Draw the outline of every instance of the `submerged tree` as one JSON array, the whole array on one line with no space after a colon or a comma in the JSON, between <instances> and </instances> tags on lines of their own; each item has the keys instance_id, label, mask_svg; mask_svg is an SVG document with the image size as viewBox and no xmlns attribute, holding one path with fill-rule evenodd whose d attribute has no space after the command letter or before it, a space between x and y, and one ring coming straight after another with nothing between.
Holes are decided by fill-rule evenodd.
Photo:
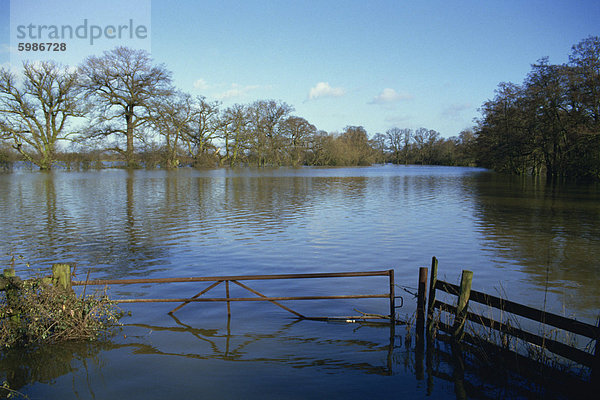
<instances>
[{"instance_id":1,"label":"submerged tree","mask_svg":"<svg viewBox=\"0 0 600 400\"><path fill-rule=\"evenodd\" d=\"M293 107L284 102L272 100L261 100L255 102L248 107L248 115L251 126L251 132L253 133L252 150L258 166L264 166L268 164L277 165L281 165L284 145L284 141L279 133L279 125L294 109Z\"/></svg>"},{"instance_id":2,"label":"submerged tree","mask_svg":"<svg viewBox=\"0 0 600 400\"><path fill-rule=\"evenodd\" d=\"M69 123L73 118L85 116L85 110L81 105L77 73L68 68L51 61L36 63L25 63L23 69L23 76L21 84L15 74L4 68L0 69L0 130L4 138L13 142L13 147L28 161L33 163L43 170L51 169L52 165L56 160L57 144L61 141L72 140L78 132L69 130Z\"/></svg>"},{"instance_id":3,"label":"submerged tree","mask_svg":"<svg viewBox=\"0 0 600 400\"><path fill-rule=\"evenodd\" d=\"M547 58L543 58L533 65L523 84L501 83L497 89L495 98L486 102L481 108L482 116L478 127L476 143L480 161L485 165L498 170L515 173L546 173L548 177L573 176L600 179L600 37L590 37L573 46L568 64L556 65L550 64Z\"/></svg>"},{"instance_id":4,"label":"submerged tree","mask_svg":"<svg viewBox=\"0 0 600 400\"><path fill-rule=\"evenodd\" d=\"M105 51L102 57L90 56L79 68L82 78L82 86L94 107L96 114L89 136L107 136L115 134L126 139L125 149L118 145L111 149L125 155L127 167L135 167L134 152L134 138L141 134L138 128L150 121L151 117L148 111L151 101L172 93L170 73L163 65L154 65L148 52L141 50L136 50L125 47L117 47L110 51Z\"/></svg>"},{"instance_id":5,"label":"submerged tree","mask_svg":"<svg viewBox=\"0 0 600 400\"><path fill-rule=\"evenodd\" d=\"M236 166L245 155L246 150L249 148L251 135L250 130L250 122L248 106L240 104L235 104L223 111L220 117L220 122L219 127L220 133L220 137L223 141L224 149L224 153L220 160L221 164L227 163L231 166Z\"/></svg>"},{"instance_id":6,"label":"submerged tree","mask_svg":"<svg viewBox=\"0 0 600 400\"><path fill-rule=\"evenodd\" d=\"M296 116L291 116L280 122L279 128L279 132L283 139L284 146L286 153L286 162L294 166L301 165L304 161L304 154L306 150L308 138L316 133L317 129L304 118Z\"/></svg>"},{"instance_id":7,"label":"submerged tree","mask_svg":"<svg viewBox=\"0 0 600 400\"><path fill-rule=\"evenodd\" d=\"M150 106L150 114L153 127L156 133L164 139L164 166L168 169L176 168L179 164L178 152L178 148L187 137L191 130L191 122L194 117L194 109L193 100L190 95L181 92L177 92L170 95L154 99Z\"/></svg>"},{"instance_id":8,"label":"submerged tree","mask_svg":"<svg viewBox=\"0 0 600 400\"><path fill-rule=\"evenodd\" d=\"M222 123L219 117L219 109L220 103L217 101L212 102L208 101L203 96L199 96L192 104L192 117L190 123L190 127L184 140L187 144L189 152L194 159L196 164L200 164L205 160L209 160L217 154L217 151L213 141L218 135Z\"/></svg>"}]
</instances>

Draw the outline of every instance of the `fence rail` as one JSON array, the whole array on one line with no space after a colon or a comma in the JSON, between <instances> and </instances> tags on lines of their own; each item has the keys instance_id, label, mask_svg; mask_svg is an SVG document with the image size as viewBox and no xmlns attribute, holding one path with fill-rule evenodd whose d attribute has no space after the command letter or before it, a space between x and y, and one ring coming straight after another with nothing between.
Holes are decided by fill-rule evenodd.
<instances>
[{"instance_id":1,"label":"fence rail","mask_svg":"<svg viewBox=\"0 0 600 400\"><path fill-rule=\"evenodd\" d=\"M470 290L470 300L482 304L533 320L548 325L590 338L595 339L598 333L598 327L579 321L524 305L495 296L474 290ZM437 280L436 289L458 296L460 292L459 286L454 284Z\"/></svg>"},{"instance_id":2,"label":"fence rail","mask_svg":"<svg viewBox=\"0 0 600 400\"><path fill-rule=\"evenodd\" d=\"M451 334L458 341L462 340L464 324L467 319L485 327L544 348L553 353L570 360L592 368L593 377L600 372L600 321L598 326L593 325L537 309L521 304L471 289L471 284L473 273L469 271L463 271L460 286L437 279L438 260L433 256L431 268L431 275L427 316L427 332L431 334L435 327L433 315L436 309L454 315L454 322L452 326L438 322L438 328ZM540 323L591 339L596 342L593 353L524 330L468 310L470 300L474 302ZM435 298L438 290L458 297L457 306L446 303Z\"/></svg>"},{"instance_id":3,"label":"fence rail","mask_svg":"<svg viewBox=\"0 0 600 400\"><path fill-rule=\"evenodd\" d=\"M358 316L351 316L337 317L343 319L363 320L386 319L395 324L395 297L394 270L384 270L382 271L371 271L324 273L287 274L259 275L246 275L203 277L157 278L134 279L70 281L72 286L111 285L150 284L175 283L215 282L211 285L190 298L173 298L151 299L146 298L128 299L116 299L117 303L140 303L171 302L183 303L169 312L173 313L191 302L227 302L228 308L228 315L230 315L230 302L245 301L268 301L303 319L335 319L335 317L308 317L278 302L281 301L316 300L362 299L381 298L389 299L389 315L365 314ZM238 281L265 280L305 279L365 277L384 276L389 278L389 292L378 294L330 295L296 296L267 296ZM229 293L229 286L232 282L259 297L231 297ZM225 283L226 297L200 297L222 283Z\"/></svg>"}]
</instances>

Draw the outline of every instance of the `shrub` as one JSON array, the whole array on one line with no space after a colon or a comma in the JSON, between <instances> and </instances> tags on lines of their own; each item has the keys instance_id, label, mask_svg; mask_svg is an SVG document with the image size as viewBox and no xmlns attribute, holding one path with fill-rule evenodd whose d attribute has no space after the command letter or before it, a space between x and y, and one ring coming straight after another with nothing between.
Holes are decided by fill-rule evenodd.
<instances>
[{"instance_id":1,"label":"shrub","mask_svg":"<svg viewBox=\"0 0 600 400\"><path fill-rule=\"evenodd\" d=\"M119 325L118 321L122 314L114 302L108 298L105 291L86 296L77 296L73 291L47 283L46 279L37 278L21 282L14 280L7 281L6 292L0 302L0 348L7 348L22 345L49 343L55 343L67 340L93 340L110 334L112 327Z\"/></svg>"}]
</instances>

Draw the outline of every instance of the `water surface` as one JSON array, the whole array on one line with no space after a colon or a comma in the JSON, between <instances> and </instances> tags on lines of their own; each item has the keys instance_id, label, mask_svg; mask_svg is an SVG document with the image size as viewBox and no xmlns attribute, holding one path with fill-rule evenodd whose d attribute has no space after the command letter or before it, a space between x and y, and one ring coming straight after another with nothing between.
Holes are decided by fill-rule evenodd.
<instances>
[{"instance_id":1,"label":"water surface","mask_svg":"<svg viewBox=\"0 0 600 400\"><path fill-rule=\"evenodd\" d=\"M27 275L58 262L75 262L77 278L107 278L201 276L356 271L394 269L398 284L414 292L419 266L428 266L433 255L440 259L440 278L457 283L462 269L474 270L473 288L595 324L600 304L600 270L595 264L600 258L600 188L594 184L549 184L533 178L509 177L474 168L403 166L385 166L342 168L176 170L15 172L0 175L0 263L7 266L12 256L24 256L16 265L18 275ZM22 390L33 398L90 397L105 398L127 392L131 398L194 397L203 392L209 397L313 398L324 397L362 398L372 390L421 397L428 393L442 397L453 396L452 384L439 380L430 390L415 377L409 350L403 347L401 332L390 338L390 329L292 320L293 315L266 302L232 304L232 317L228 321L224 304L190 304L172 318L166 314L174 305L127 305L132 314L123 332L104 348L69 350L59 371L49 378L25 378ZM364 280L255 282L250 286L270 295L385 293L385 278L369 278ZM386 313L388 304L382 300L334 302L312 301L292 306L307 315L354 315L356 311ZM111 288L113 297L188 297L202 290L202 286L149 285ZM415 309L413 296L399 288L405 300L398 316L412 315Z\"/></svg>"}]
</instances>

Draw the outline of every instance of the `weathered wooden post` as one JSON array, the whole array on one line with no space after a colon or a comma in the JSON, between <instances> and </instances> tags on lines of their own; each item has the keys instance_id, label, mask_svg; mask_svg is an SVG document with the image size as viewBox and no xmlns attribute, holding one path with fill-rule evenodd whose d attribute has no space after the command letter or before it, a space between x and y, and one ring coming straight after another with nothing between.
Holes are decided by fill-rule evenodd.
<instances>
[{"instance_id":1,"label":"weathered wooden post","mask_svg":"<svg viewBox=\"0 0 600 400\"><path fill-rule=\"evenodd\" d=\"M7 268L3 270L3 279L4 277L2 284L4 285L1 289L5 289L5 288L10 286L11 277L12 278L16 277L16 274L14 268L10 267L12 268Z\"/></svg>"},{"instance_id":2,"label":"weathered wooden post","mask_svg":"<svg viewBox=\"0 0 600 400\"><path fill-rule=\"evenodd\" d=\"M10 268L4 269L3 274L2 284L4 289L6 293L6 300L9 308L14 309L14 302L17 301L15 294L15 290L17 290L15 287L16 282L18 282L14 268ZM16 314L10 315L10 320L16 323L20 322L20 316Z\"/></svg>"},{"instance_id":3,"label":"weathered wooden post","mask_svg":"<svg viewBox=\"0 0 600 400\"><path fill-rule=\"evenodd\" d=\"M52 279L53 284L60 286L67 290L71 290L71 265L67 264L63 264L57 263L58 264L53 264L52 269L53 278Z\"/></svg>"},{"instance_id":4,"label":"weathered wooden post","mask_svg":"<svg viewBox=\"0 0 600 400\"><path fill-rule=\"evenodd\" d=\"M428 271L426 267L420 267L419 270L418 293L417 298L417 313L416 322L417 336L422 336L424 329L425 320L426 312L426 289L427 277Z\"/></svg>"},{"instance_id":5,"label":"weathered wooden post","mask_svg":"<svg viewBox=\"0 0 600 400\"><path fill-rule=\"evenodd\" d=\"M436 257L432 257L430 281L429 293L427 315L427 335L433 335L434 325L433 317L434 312L434 308L436 289L437 279L438 261Z\"/></svg>"},{"instance_id":6,"label":"weathered wooden post","mask_svg":"<svg viewBox=\"0 0 600 400\"><path fill-rule=\"evenodd\" d=\"M453 329L453 336L456 341L462 340L468 307L473 275L473 271L463 270L461 278L460 289L457 307Z\"/></svg>"}]
</instances>

